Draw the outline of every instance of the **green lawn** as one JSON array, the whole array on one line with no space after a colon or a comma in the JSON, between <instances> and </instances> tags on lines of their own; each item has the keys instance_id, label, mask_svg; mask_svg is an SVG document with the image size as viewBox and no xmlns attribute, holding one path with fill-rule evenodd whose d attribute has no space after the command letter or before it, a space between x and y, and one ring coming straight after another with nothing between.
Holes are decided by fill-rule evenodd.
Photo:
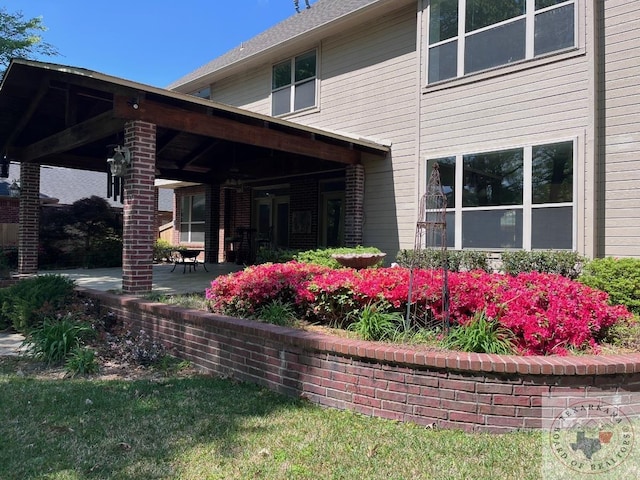
<instances>
[{"instance_id":1,"label":"green lawn","mask_svg":"<svg viewBox=\"0 0 640 480\"><path fill-rule=\"evenodd\" d=\"M168 377L150 380L106 380L41 378L24 371L24 361L0 357L0 403L2 414L0 425L0 478L5 479L318 479L541 479L540 469L543 434L522 432L505 435L472 435L454 431L435 430L316 407L305 402L283 397L255 386L202 376Z\"/></svg>"}]
</instances>

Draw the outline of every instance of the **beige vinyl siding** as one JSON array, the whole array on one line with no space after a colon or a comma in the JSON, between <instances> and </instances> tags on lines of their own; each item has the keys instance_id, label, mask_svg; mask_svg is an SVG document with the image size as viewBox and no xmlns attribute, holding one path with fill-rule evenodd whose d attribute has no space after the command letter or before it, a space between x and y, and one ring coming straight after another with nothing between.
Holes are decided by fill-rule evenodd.
<instances>
[{"instance_id":1,"label":"beige vinyl siding","mask_svg":"<svg viewBox=\"0 0 640 480\"><path fill-rule=\"evenodd\" d=\"M371 159L366 161L364 244L376 246L388 254L388 260L393 261L399 248L412 248L415 230L416 176L417 105L419 88L417 74L416 37L416 7L410 6L371 23L365 24L322 42L321 56L322 60L320 108L318 112L291 117L293 121L392 143L392 154L390 159Z\"/></svg>"},{"instance_id":2,"label":"beige vinyl siding","mask_svg":"<svg viewBox=\"0 0 640 480\"><path fill-rule=\"evenodd\" d=\"M604 214L605 237L604 256L629 256L640 257L640 3L636 0L608 0L605 4L604 84L602 88L602 106L604 113L604 145L605 157L604 178L600 180L605 183L603 216Z\"/></svg>"},{"instance_id":3,"label":"beige vinyl siding","mask_svg":"<svg viewBox=\"0 0 640 480\"><path fill-rule=\"evenodd\" d=\"M227 78L212 85L211 98L216 101L230 105L243 108L261 114L267 115L271 113L270 95L271 75L271 65L260 68L254 68L242 75Z\"/></svg>"},{"instance_id":4,"label":"beige vinyl siding","mask_svg":"<svg viewBox=\"0 0 640 480\"><path fill-rule=\"evenodd\" d=\"M574 172L574 181L577 186L577 195L574 199L577 227L576 249L584 254L593 248L593 241L585 226L593 224L594 196L593 185L587 181L594 153L589 134L592 125L593 99L590 82L591 70L590 56L591 26L584 23L589 16L583 7L578 9L580 27L577 40L578 49L574 52L496 69L488 74L484 73L452 81L446 86L427 87L424 59L423 68L420 133L421 159L488 151L573 139L577 140L577 166ZM422 178L423 188L427 178Z\"/></svg>"},{"instance_id":5,"label":"beige vinyl siding","mask_svg":"<svg viewBox=\"0 0 640 480\"><path fill-rule=\"evenodd\" d=\"M319 104L317 109L286 115L285 119L327 130L392 143L392 154L390 159L367 157L363 160L366 170L364 244L375 246L388 253L388 259L393 260L399 248L412 248L415 230L416 178L417 161L416 154L419 85L417 75L416 34L416 5L409 5L372 22L345 29L342 33L324 39L317 45L318 51ZM247 71L242 77L235 76L215 83L212 90L213 99L264 114L270 114L271 63Z\"/></svg>"}]
</instances>

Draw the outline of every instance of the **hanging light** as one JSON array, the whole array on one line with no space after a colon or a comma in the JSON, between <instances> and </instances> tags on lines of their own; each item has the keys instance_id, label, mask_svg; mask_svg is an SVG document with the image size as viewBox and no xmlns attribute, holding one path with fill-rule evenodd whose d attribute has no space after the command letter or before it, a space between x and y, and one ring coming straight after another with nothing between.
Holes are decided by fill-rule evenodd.
<instances>
[{"instance_id":1,"label":"hanging light","mask_svg":"<svg viewBox=\"0 0 640 480\"><path fill-rule=\"evenodd\" d=\"M114 153L112 157L107 159L110 169L112 175L116 177L124 177L131 162L131 156L130 151L127 147L123 146L116 145L114 148Z\"/></svg>"},{"instance_id":2,"label":"hanging light","mask_svg":"<svg viewBox=\"0 0 640 480\"><path fill-rule=\"evenodd\" d=\"M20 197L21 189L15 179L14 179L12 183L8 188L9 193L9 197L16 198Z\"/></svg>"}]
</instances>

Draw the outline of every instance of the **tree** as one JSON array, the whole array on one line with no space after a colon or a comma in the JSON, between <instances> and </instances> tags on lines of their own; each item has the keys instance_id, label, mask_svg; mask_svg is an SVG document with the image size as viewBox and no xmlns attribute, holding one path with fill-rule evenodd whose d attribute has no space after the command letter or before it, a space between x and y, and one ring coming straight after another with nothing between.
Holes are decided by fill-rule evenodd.
<instances>
[{"instance_id":1,"label":"tree","mask_svg":"<svg viewBox=\"0 0 640 480\"><path fill-rule=\"evenodd\" d=\"M12 58L33 58L38 55L50 56L58 53L55 47L43 41L39 33L47 30L42 21L42 17L36 17L29 19L25 19L22 12L11 13L7 12L5 8L0 8L0 77L3 75Z\"/></svg>"}]
</instances>

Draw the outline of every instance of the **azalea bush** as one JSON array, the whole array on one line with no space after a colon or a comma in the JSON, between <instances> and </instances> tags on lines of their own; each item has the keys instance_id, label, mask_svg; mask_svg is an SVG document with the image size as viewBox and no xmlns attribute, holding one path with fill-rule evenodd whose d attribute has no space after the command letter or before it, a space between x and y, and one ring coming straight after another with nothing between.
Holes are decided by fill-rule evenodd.
<instances>
[{"instance_id":1,"label":"azalea bush","mask_svg":"<svg viewBox=\"0 0 640 480\"><path fill-rule=\"evenodd\" d=\"M631 315L626 307L609 305L607 293L559 275L534 272L522 273L514 276L476 270L449 273L450 308L449 315L453 325L465 326L470 323L479 312L484 312L488 320L498 322L500 328L507 329L513 333L512 344L519 354L565 354L572 350L597 351L599 341L610 327L620 321L630 319ZM412 286L412 301L426 305L435 320L443 320L442 272L432 270L410 270L400 267L357 270L349 269L333 269L324 266L291 262L283 264L267 264L250 267L243 271L216 278L206 292L210 311L244 317L254 316L262 306L277 300L294 305L298 316L339 327L348 324L349 313L377 302L388 304L390 311L402 314L406 309L410 282Z\"/></svg>"}]
</instances>

